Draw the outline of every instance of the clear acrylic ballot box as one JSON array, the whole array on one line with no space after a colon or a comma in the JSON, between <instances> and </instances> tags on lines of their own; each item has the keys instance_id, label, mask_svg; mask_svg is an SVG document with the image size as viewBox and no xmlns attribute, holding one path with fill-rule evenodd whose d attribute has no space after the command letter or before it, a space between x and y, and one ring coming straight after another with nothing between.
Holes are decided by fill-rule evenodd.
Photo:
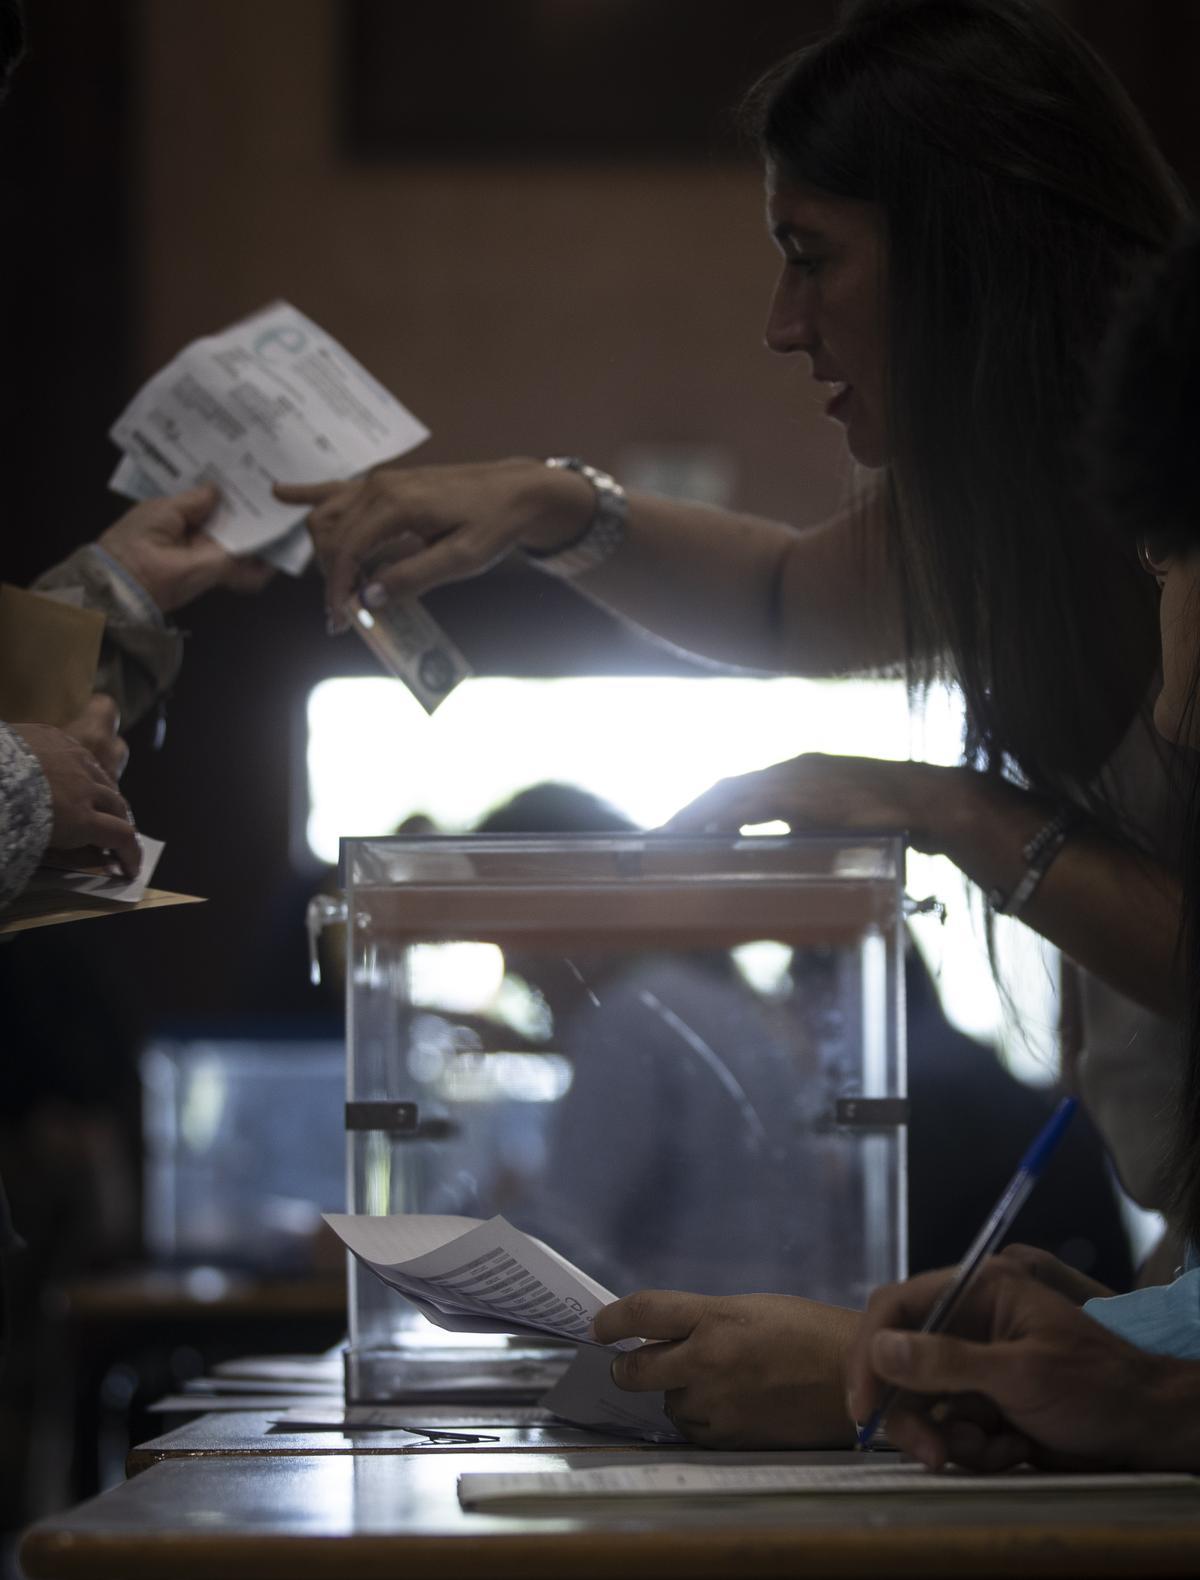
<instances>
[{"instance_id":1,"label":"clear acrylic ballot box","mask_svg":"<svg viewBox=\"0 0 1200 1580\"><path fill-rule=\"evenodd\" d=\"M905 1067L902 952L903 841L885 836L705 837L621 835L401 837L342 841L347 921L348 1099L346 1109L349 1210L358 1213L498 1214L544 1240L618 1295L649 1286L726 1293L781 1290L850 1306L905 1271ZM567 1355L550 1344L442 1333L362 1267L350 1264L347 1397L358 1402L489 1392L532 1397L553 1380Z\"/></svg>"}]
</instances>

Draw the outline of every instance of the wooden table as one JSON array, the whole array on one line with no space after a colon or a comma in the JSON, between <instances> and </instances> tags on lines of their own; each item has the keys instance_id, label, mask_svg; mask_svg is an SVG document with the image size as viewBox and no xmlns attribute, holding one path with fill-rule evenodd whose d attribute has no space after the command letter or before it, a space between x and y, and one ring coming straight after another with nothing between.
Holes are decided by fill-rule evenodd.
<instances>
[{"instance_id":1,"label":"wooden table","mask_svg":"<svg viewBox=\"0 0 1200 1580\"><path fill-rule=\"evenodd\" d=\"M557 1504L545 1513L485 1514L460 1510L455 1489L460 1472L513 1470L514 1455L479 1450L448 1453L273 1455L218 1453L163 1458L116 1489L31 1529L19 1554L29 1580L360 1580L478 1580L706 1580L710 1577L862 1577L950 1575L1105 1576L1183 1575L1200 1572L1200 1489L1086 1493L748 1499ZM597 1463L594 1454L525 1452L521 1468L545 1470ZM723 1462L804 1462L839 1455L712 1455ZM637 1460L675 1458L671 1450L641 1452Z\"/></svg>"}]
</instances>

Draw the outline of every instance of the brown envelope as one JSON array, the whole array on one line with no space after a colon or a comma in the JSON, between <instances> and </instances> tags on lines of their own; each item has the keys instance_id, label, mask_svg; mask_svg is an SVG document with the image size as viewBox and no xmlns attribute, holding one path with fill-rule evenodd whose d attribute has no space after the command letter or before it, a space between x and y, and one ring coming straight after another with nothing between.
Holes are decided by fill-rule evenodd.
<instances>
[{"instance_id":1,"label":"brown envelope","mask_svg":"<svg viewBox=\"0 0 1200 1580\"><path fill-rule=\"evenodd\" d=\"M97 917L134 913L140 910L204 902L203 898L147 888L143 899L133 904L126 904L94 896L80 895L67 895L51 890L40 889L35 883L0 912L0 936L45 926L56 925Z\"/></svg>"},{"instance_id":2,"label":"brown envelope","mask_svg":"<svg viewBox=\"0 0 1200 1580\"><path fill-rule=\"evenodd\" d=\"M105 622L104 614L5 584L0 586L0 719L12 723L27 722L63 726L80 715L92 694Z\"/></svg>"}]
</instances>

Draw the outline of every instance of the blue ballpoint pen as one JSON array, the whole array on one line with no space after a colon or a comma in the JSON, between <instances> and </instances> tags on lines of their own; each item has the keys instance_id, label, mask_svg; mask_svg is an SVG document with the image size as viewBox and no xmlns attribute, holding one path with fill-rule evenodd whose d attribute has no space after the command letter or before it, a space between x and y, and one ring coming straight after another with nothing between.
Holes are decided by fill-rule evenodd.
<instances>
[{"instance_id":1,"label":"blue ballpoint pen","mask_svg":"<svg viewBox=\"0 0 1200 1580\"><path fill-rule=\"evenodd\" d=\"M950 1282L931 1310L920 1331L923 1335L937 1333L946 1326L980 1268L1006 1234L1056 1149L1077 1107L1077 1099L1068 1096L1062 1100L1026 1152L1014 1176L963 1258ZM881 1402L858 1432L857 1448L863 1449L868 1447L900 1391L893 1386L887 1390Z\"/></svg>"}]
</instances>

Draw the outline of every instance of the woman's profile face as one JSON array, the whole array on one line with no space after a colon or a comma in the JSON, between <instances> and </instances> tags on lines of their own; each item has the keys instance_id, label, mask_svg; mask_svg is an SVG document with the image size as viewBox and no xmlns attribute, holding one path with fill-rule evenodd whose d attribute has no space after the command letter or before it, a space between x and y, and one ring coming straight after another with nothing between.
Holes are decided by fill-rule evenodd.
<instances>
[{"instance_id":1,"label":"woman's profile face","mask_svg":"<svg viewBox=\"0 0 1200 1580\"><path fill-rule=\"evenodd\" d=\"M864 466L878 468L886 463L889 453L885 404L884 239L882 211L875 205L831 196L814 188L786 181L772 166L767 169L768 225L784 260L765 329L767 347L782 354L807 354L815 381L830 387L826 413L844 426L851 455Z\"/></svg>"},{"instance_id":2,"label":"woman's profile face","mask_svg":"<svg viewBox=\"0 0 1200 1580\"><path fill-rule=\"evenodd\" d=\"M1157 575L1161 588L1160 619L1163 683L1154 708L1154 722L1158 732L1167 739L1200 750L1200 700L1194 697L1200 666L1200 550L1173 556Z\"/></svg>"}]
</instances>

